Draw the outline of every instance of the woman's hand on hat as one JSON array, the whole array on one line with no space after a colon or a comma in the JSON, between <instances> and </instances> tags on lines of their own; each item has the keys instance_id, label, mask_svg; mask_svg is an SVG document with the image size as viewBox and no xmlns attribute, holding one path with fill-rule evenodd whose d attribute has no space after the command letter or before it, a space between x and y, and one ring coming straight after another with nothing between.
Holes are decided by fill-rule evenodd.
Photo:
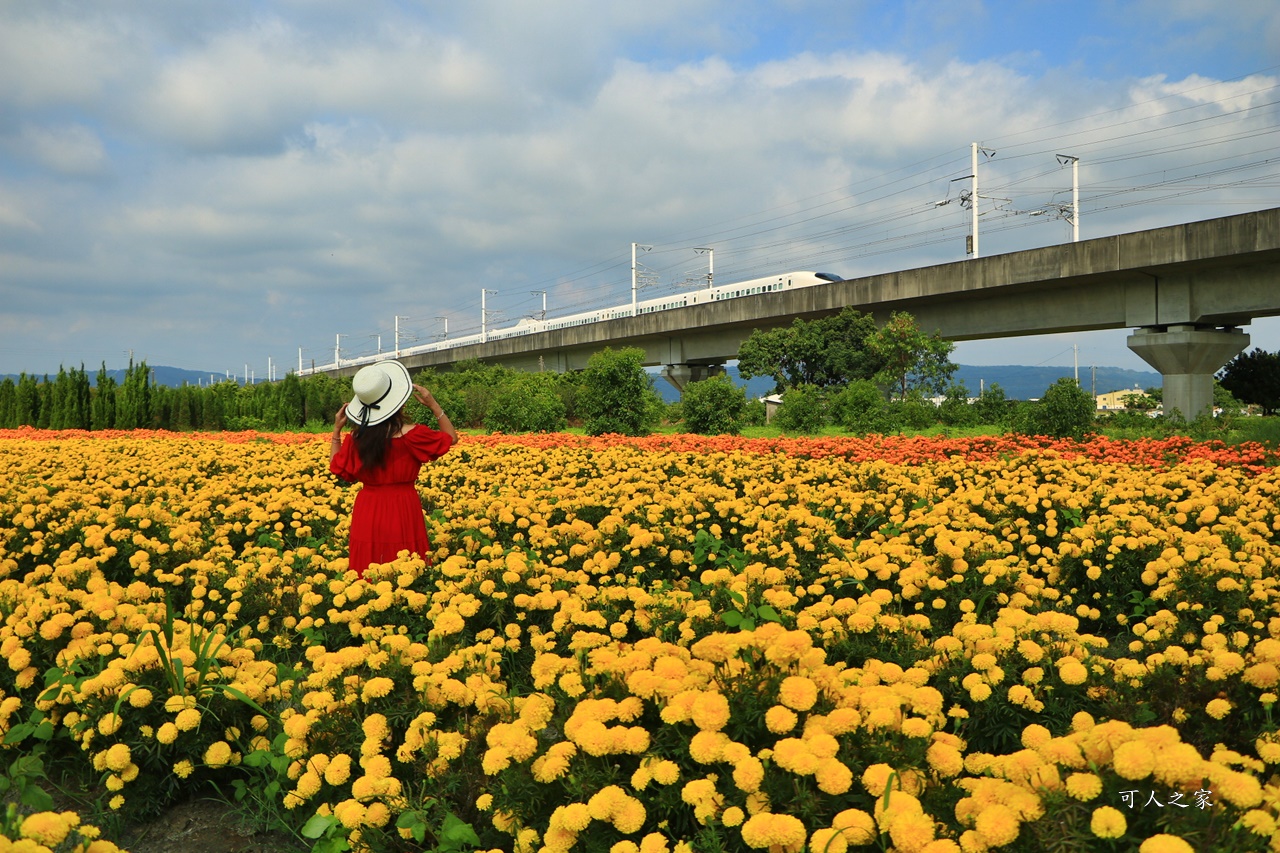
<instances>
[{"instance_id":1,"label":"woman's hand on hat","mask_svg":"<svg viewBox=\"0 0 1280 853\"><path fill-rule=\"evenodd\" d=\"M416 399L423 405L429 407L433 399L432 395L425 387L415 384L413 387Z\"/></svg>"},{"instance_id":2,"label":"woman's hand on hat","mask_svg":"<svg viewBox=\"0 0 1280 853\"><path fill-rule=\"evenodd\" d=\"M344 403L337 411L334 421L335 427L336 430L340 430L347 424L348 420L346 412L347 404Z\"/></svg>"}]
</instances>

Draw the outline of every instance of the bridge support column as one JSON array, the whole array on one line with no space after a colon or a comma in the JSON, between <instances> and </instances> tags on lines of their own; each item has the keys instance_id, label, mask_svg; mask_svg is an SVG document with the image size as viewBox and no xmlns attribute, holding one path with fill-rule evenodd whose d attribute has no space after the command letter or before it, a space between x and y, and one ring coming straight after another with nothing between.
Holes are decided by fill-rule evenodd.
<instances>
[{"instance_id":1,"label":"bridge support column","mask_svg":"<svg viewBox=\"0 0 1280 853\"><path fill-rule=\"evenodd\" d=\"M1248 346L1250 339L1242 330L1232 327L1223 329L1199 328L1193 325L1172 325L1165 327L1139 328L1127 338L1128 347L1162 374L1164 411L1168 414L1178 410L1188 421L1205 412L1212 412L1214 373Z\"/></svg>"},{"instance_id":2,"label":"bridge support column","mask_svg":"<svg viewBox=\"0 0 1280 853\"><path fill-rule=\"evenodd\" d=\"M683 394L685 388L690 382L703 380L720 373L724 373L724 366L717 364L670 364L663 367L661 374L667 381Z\"/></svg>"}]
</instances>

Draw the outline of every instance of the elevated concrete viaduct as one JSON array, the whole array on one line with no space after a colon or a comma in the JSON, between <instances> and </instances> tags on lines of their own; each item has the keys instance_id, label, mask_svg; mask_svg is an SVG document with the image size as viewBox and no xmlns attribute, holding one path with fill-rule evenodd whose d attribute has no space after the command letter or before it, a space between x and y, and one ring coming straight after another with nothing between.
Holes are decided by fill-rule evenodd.
<instances>
[{"instance_id":1,"label":"elevated concrete viaduct","mask_svg":"<svg viewBox=\"0 0 1280 853\"><path fill-rule=\"evenodd\" d=\"M910 311L924 328L954 341L1131 327L1128 346L1163 375L1165 408L1192 417L1212 406L1212 374L1250 343L1240 327L1259 317L1280 315L1280 207L1267 210L1043 248L729 300L401 358L410 368L447 367L457 361L471 358L527 370L571 370L584 368L590 355L606 347L641 347L647 365L663 365L665 374L677 387L720 370L754 329L769 329L836 313L848 305L871 314L882 324L894 311Z\"/></svg>"}]
</instances>

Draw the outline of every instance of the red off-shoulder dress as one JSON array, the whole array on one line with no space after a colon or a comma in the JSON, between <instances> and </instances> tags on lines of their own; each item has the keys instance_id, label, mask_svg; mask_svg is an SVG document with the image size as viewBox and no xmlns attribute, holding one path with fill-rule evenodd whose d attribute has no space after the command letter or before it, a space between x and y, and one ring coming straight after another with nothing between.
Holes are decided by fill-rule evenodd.
<instances>
[{"instance_id":1,"label":"red off-shoulder dress","mask_svg":"<svg viewBox=\"0 0 1280 853\"><path fill-rule=\"evenodd\" d=\"M345 436L341 446L330 462L330 472L347 481L364 483L357 496L352 513L349 543L349 566L361 576L371 563L392 562L403 549L429 560L430 548L421 503L415 484L422 464L439 458L451 448L452 442L448 434L415 424L407 433L392 439L382 466L372 471L364 471L350 432Z\"/></svg>"}]
</instances>

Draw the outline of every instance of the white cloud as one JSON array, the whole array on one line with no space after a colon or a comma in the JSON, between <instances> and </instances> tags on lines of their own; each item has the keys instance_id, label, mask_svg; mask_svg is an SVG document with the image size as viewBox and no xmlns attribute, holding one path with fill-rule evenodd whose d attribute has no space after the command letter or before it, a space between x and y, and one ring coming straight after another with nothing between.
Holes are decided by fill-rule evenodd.
<instances>
[{"instance_id":1,"label":"white cloud","mask_svg":"<svg viewBox=\"0 0 1280 853\"><path fill-rule=\"evenodd\" d=\"M24 156L63 176L74 177L96 176L102 174L108 165L108 158L103 144L97 133L84 125L76 124L49 127L27 124L22 127L14 147Z\"/></svg>"}]
</instances>

